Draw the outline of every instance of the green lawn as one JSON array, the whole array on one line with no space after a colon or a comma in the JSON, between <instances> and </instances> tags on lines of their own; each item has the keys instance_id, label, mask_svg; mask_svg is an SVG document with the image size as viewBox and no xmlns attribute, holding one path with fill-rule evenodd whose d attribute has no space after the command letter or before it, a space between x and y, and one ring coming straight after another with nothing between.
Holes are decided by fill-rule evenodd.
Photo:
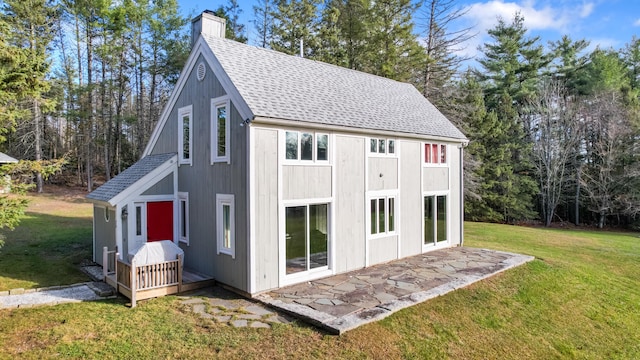
<instances>
[{"instance_id":1,"label":"green lawn","mask_svg":"<svg viewBox=\"0 0 640 360\"><path fill-rule=\"evenodd\" d=\"M2 230L0 234L5 240L5 245L0 248L0 291L18 288L33 288L74 283L89 280L86 276L78 270L80 261L91 258L92 242L92 206L79 196L56 196L45 194L29 196L30 203L25 216L18 227L14 231Z\"/></svg>"},{"instance_id":2,"label":"green lawn","mask_svg":"<svg viewBox=\"0 0 640 360\"><path fill-rule=\"evenodd\" d=\"M273 329L237 329L200 318L189 311L173 297L143 301L134 310L124 306L124 300L118 300L14 310L0 310L0 358L235 358L408 359L553 359L557 358L604 359L640 359L640 238L637 233L629 233L553 230L475 223L466 223L466 245L536 255L536 260L466 288L398 312L382 321L361 327L339 337L328 335L302 323L278 326ZM90 243L90 227L84 210L73 216L63 216L70 224L77 221L76 244L84 243L87 229ZM41 232L41 244L34 248L47 248L54 230ZM32 222L52 220L47 216L32 215ZM9 280L2 269L3 285ZM68 274L59 279L73 280ZM52 222L59 225L61 219Z\"/></svg>"}]
</instances>

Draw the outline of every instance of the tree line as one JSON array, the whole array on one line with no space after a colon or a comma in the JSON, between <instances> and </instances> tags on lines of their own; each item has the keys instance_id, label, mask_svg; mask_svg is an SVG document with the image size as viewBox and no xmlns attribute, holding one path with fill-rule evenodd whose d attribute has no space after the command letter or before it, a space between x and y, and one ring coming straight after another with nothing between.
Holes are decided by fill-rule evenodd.
<instances>
[{"instance_id":1,"label":"tree line","mask_svg":"<svg viewBox=\"0 0 640 360\"><path fill-rule=\"evenodd\" d=\"M498 19L497 25L488 31L489 41L480 47L476 64L459 55L462 45L474 35L474 29L453 27L465 11L455 0L324 0L256 0L250 23L240 23L241 9L236 0L228 0L213 10L216 15L227 19L227 38L247 43L250 31L254 45L305 57L414 84L419 91L465 132L470 141L465 151L465 192L467 220L509 222L539 220L547 225L558 222L635 226L640 206L638 143L640 41L634 37L623 49L589 49L589 41L566 36L548 44L528 35L523 16L515 13L513 19ZM38 161L65 159L64 172L49 179L82 185L90 192L96 179L101 182L115 176L139 159L189 53L189 17L182 16L176 0L1 0L0 19L0 149L16 157ZM44 182L38 170L33 178L38 190Z\"/></svg>"}]
</instances>

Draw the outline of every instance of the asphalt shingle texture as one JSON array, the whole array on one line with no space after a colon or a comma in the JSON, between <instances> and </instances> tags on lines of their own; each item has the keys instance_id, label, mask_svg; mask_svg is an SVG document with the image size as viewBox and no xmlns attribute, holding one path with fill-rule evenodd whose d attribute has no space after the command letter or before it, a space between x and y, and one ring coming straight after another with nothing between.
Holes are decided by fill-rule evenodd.
<instances>
[{"instance_id":1,"label":"asphalt shingle texture","mask_svg":"<svg viewBox=\"0 0 640 360\"><path fill-rule=\"evenodd\" d=\"M228 40L203 35L214 54L254 115L264 117L367 129L383 130L423 135L465 139L464 135L441 113L411 85L377 76L316 61L289 55Z\"/></svg>"},{"instance_id":2,"label":"asphalt shingle texture","mask_svg":"<svg viewBox=\"0 0 640 360\"><path fill-rule=\"evenodd\" d=\"M87 195L88 200L89 199L107 202L127 188L173 157L176 153L167 153L165 154L161 154L147 155L121 173L104 184L94 191Z\"/></svg>"}]
</instances>

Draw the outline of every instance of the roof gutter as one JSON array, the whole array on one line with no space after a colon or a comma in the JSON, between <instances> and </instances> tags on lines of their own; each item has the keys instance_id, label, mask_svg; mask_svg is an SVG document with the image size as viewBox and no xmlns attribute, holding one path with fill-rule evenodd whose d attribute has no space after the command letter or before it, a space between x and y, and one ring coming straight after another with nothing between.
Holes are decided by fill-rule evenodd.
<instances>
[{"instance_id":1,"label":"roof gutter","mask_svg":"<svg viewBox=\"0 0 640 360\"><path fill-rule=\"evenodd\" d=\"M469 140L465 138L457 138L438 136L426 135L411 133L383 130L360 128L327 124L315 123L296 120L289 120L265 117L259 116L255 116L251 123L279 126L280 127L284 126L294 128L307 128L328 131L329 130L370 136L371 134L384 136L410 138L422 140L431 140L447 142L452 142L460 144L464 146L468 145Z\"/></svg>"}]
</instances>

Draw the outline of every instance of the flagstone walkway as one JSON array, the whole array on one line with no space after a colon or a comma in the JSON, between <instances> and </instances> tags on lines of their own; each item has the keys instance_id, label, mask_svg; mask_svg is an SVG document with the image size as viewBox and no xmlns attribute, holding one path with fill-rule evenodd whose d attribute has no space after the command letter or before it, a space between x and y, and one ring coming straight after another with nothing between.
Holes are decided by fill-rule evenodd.
<instances>
[{"instance_id":1,"label":"flagstone walkway","mask_svg":"<svg viewBox=\"0 0 640 360\"><path fill-rule=\"evenodd\" d=\"M465 247L458 247L439 250L318 280L282 288L256 297L260 301L301 318L332 333L339 334L367 323L380 320L399 310L463 287L534 259L533 256Z\"/></svg>"}]
</instances>

